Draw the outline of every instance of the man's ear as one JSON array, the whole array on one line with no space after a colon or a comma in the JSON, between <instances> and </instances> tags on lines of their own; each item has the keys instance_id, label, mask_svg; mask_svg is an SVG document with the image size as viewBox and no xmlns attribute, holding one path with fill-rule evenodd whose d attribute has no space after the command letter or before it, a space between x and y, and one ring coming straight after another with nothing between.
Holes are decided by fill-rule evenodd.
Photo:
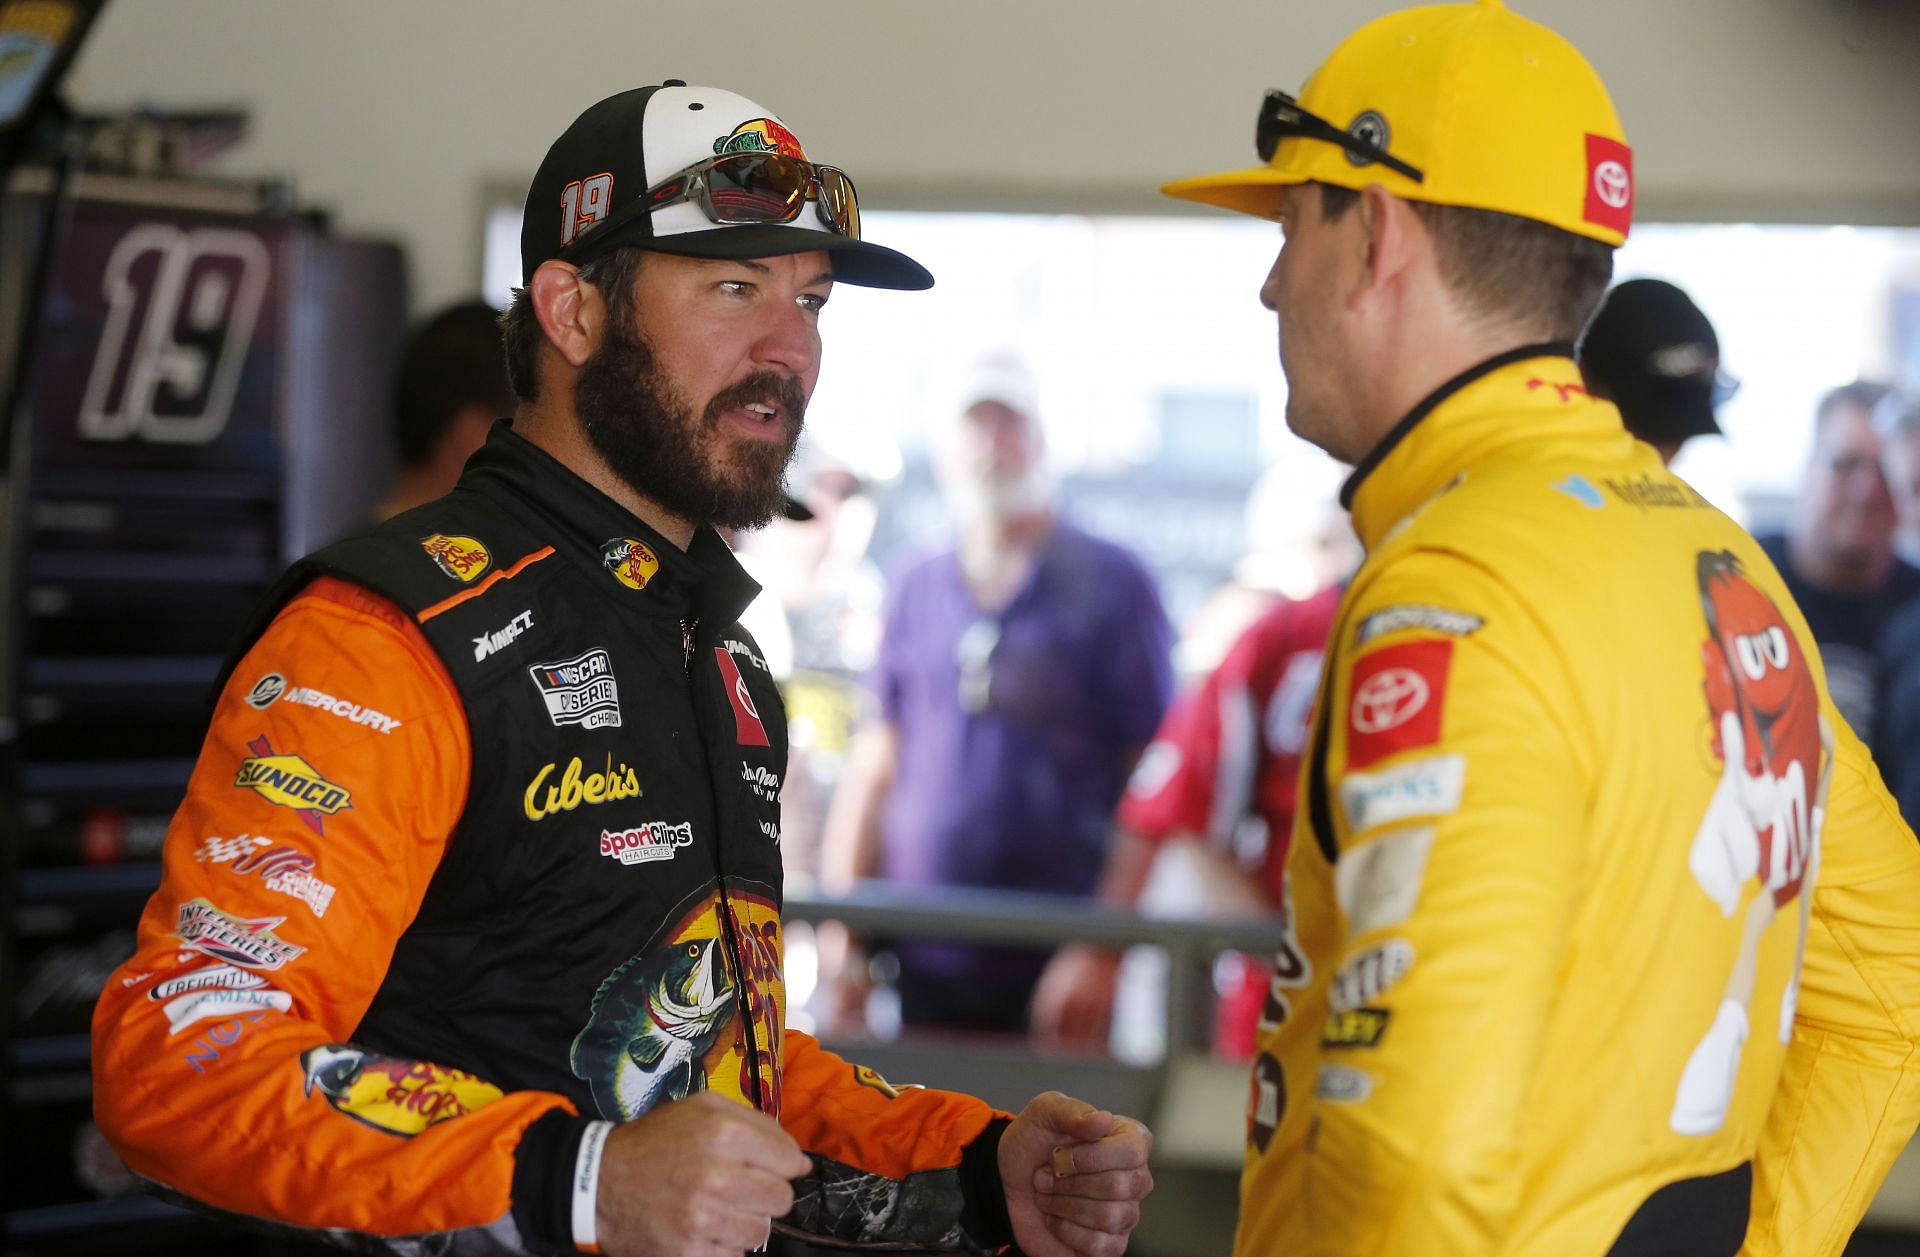
<instances>
[{"instance_id":1,"label":"man's ear","mask_svg":"<svg viewBox=\"0 0 1920 1257\"><path fill-rule=\"evenodd\" d=\"M1383 291L1404 275L1425 241L1424 227L1409 204L1376 184L1370 184L1363 191L1354 212L1358 214L1361 228L1358 245L1363 251L1361 275L1352 295L1356 300L1369 293Z\"/></svg>"},{"instance_id":2,"label":"man's ear","mask_svg":"<svg viewBox=\"0 0 1920 1257\"><path fill-rule=\"evenodd\" d=\"M602 295L591 283L581 280L574 266L557 260L549 260L538 268L528 284L528 291L546 340L574 368L582 367L597 349L603 332L606 309Z\"/></svg>"}]
</instances>

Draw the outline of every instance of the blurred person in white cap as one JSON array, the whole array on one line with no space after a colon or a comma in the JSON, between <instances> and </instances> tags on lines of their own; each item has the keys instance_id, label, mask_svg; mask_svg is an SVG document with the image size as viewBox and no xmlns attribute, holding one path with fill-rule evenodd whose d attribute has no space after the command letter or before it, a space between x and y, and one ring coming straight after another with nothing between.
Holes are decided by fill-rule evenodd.
<instances>
[{"instance_id":1,"label":"blurred person in white cap","mask_svg":"<svg viewBox=\"0 0 1920 1257\"><path fill-rule=\"evenodd\" d=\"M1578 359L1585 382L1593 397L1614 402L1629 433L1652 446L1669 466L1687 441L1699 436L1722 435L1715 410L1737 390L1737 383L1721 371L1719 341L1708 318L1681 288L1656 278L1624 281L1609 291L1580 341Z\"/></svg>"},{"instance_id":2,"label":"blurred person in white cap","mask_svg":"<svg viewBox=\"0 0 1920 1257\"><path fill-rule=\"evenodd\" d=\"M1634 158L1603 83L1570 42L1492 0L1399 10L1344 40L1296 96L1270 90L1255 119L1259 166L1169 184L1168 193L1277 220L1285 239L1260 296L1276 314L1291 428L1356 469L1341 493L1368 556L1343 597L1330 640L1287 866L1288 931L1266 1006L1250 1095L1238 1254L1838 1254L1920 1112L1920 851L1823 687L1809 632L1765 553L1625 431L1616 407L1588 396L1572 354L1631 224Z\"/></svg>"},{"instance_id":3,"label":"blurred person in white cap","mask_svg":"<svg viewBox=\"0 0 1920 1257\"><path fill-rule=\"evenodd\" d=\"M828 818L822 873L830 890L874 877L916 887L962 886L1087 897L1099 879L1114 805L1170 699L1172 633L1150 574L1132 553L1061 519L1047 466L1034 372L1016 355L998 351L974 362L935 441L936 474L958 528L954 545L909 561L890 582L879 657L869 679L878 711L860 733ZM894 939L900 1019L905 1025L1020 1030L1047 952L931 939Z\"/></svg>"},{"instance_id":4,"label":"blurred person in white cap","mask_svg":"<svg viewBox=\"0 0 1920 1257\"><path fill-rule=\"evenodd\" d=\"M1112 1257L1123 1250L1150 1181L1141 1124L1051 1092L1013 1116L956 1093L896 1088L785 1027L778 802L788 747L782 699L740 614L756 591L718 533L771 519L822 360L820 313L838 282L916 290L932 280L912 259L862 239L854 186L767 109L735 93L670 80L593 104L554 143L530 185L522 232L523 282L504 320L516 414L494 430L451 493L302 561L277 585L229 669L131 959L104 991L93 1023L96 1119L134 1171L166 1191L246 1220L403 1252L731 1254L766 1245L772 1230L854 1247Z\"/></svg>"}]
</instances>

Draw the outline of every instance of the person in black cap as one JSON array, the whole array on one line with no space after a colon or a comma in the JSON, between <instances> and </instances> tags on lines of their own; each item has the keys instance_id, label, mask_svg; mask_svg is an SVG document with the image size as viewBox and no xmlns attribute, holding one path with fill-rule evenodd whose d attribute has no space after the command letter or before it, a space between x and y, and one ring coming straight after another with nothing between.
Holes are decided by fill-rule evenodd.
<instances>
[{"instance_id":1,"label":"person in black cap","mask_svg":"<svg viewBox=\"0 0 1920 1257\"><path fill-rule=\"evenodd\" d=\"M1714 411L1738 386L1720 372L1719 344L1711 323L1682 289L1658 279L1635 279L1613 287L1581 339L1578 361L1589 391L1595 397L1615 403L1629 432L1658 451L1664 463L1670 464L1684 443L1693 437L1722 434Z\"/></svg>"},{"instance_id":2,"label":"person in black cap","mask_svg":"<svg viewBox=\"0 0 1920 1257\"><path fill-rule=\"evenodd\" d=\"M521 239L525 282L502 321L517 410L475 454L452 493L300 561L275 588L229 668L131 960L108 984L95 1015L96 1116L135 1173L213 1209L314 1232L383 1239L406 1251L737 1255L781 1232L840 1245L984 1254L1014 1244L1032 1257L1116 1257L1151 1186L1144 1126L1050 1091L1015 1117L959 1094L894 1086L785 1027L779 794L788 765L785 713L762 652L737 619L757 590L716 532L771 519L821 361L819 314L836 283L924 289L932 278L908 257L862 240L854 186L765 108L726 91L674 82L615 95L587 110L554 144L531 184Z\"/></svg>"}]
</instances>

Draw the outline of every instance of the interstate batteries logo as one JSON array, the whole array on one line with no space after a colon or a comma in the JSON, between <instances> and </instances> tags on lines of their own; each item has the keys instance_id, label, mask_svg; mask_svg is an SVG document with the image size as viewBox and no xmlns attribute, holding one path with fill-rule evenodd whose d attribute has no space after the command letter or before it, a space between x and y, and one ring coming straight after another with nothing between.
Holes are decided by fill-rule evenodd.
<instances>
[{"instance_id":1,"label":"interstate batteries logo","mask_svg":"<svg viewBox=\"0 0 1920 1257\"><path fill-rule=\"evenodd\" d=\"M234 781L236 787L250 789L275 805L293 809L315 833L324 835L323 819L352 806L352 795L347 789L329 781L313 766L297 754L275 754L265 735L246 744L254 756L243 761Z\"/></svg>"},{"instance_id":2,"label":"interstate batteries logo","mask_svg":"<svg viewBox=\"0 0 1920 1257\"><path fill-rule=\"evenodd\" d=\"M470 583L487 570L491 563L490 553L482 543L471 537L436 533L420 540L421 547L445 574L464 583Z\"/></svg>"},{"instance_id":3,"label":"interstate batteries logo","mask_svg":"<svg viewBox=\"0 0 1920 1257\"><path fill-rule=\"evenodd\" d=\"M532 665L528 670L542 697L554 726L577 725L587 729L620 727L621 719L617 688L607 650L595 648L569 660Z\"/></svg>"},{"instance_id":4,"label":"interstate batteries logo","mask_svg":"<svg viewBox=\"0 0 1920 1257\"><path fill-rule=\"evenodd\" d=\"M286 942L273 933L273 929L284 921L285 917L241 918L228 914L204 898L196 898L180 906L175 932L188 947L229 963L252 969L277 970L305 953L306 948Z\"/></svg>"},{"instance_id":5,"label":"interstate batteries logo","mask_svg":"<svg viewBox=\"0 0 1920 1257\"><path fill-rule=\"evenodd\" d=\"M603 543L602 556L604 565L622 584L633 590L642 590L658 572L660 564L657 555L641 540L630 538L616 538Z\"/></svg>"}]
</instances>

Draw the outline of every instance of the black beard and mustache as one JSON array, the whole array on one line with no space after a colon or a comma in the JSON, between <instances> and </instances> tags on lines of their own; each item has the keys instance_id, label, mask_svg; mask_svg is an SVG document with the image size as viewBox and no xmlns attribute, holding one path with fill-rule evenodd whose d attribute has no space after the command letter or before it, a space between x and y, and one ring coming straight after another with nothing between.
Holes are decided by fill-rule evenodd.
<instances>
[{"instance_id":1,"label":"black beard and mustache","mask_svg":"<svg viewBox=\"0 0 1920 1257\"><path fill-rule=\"evenodd\" d=\"M770 371L758 371L716 394L696 421L690 404L661 376L649 345L617 319L609 322L605 341L576 377L574 404L588 442L616 476L635 492L673 515L699 523L734 529L760 528L772 520L784 505L783 478L800 436L807 398L798 379ZM785 441L730 440L721 431L723 413L746 403L771 401L784 408Z\"/></svg>"}]
</instances>

